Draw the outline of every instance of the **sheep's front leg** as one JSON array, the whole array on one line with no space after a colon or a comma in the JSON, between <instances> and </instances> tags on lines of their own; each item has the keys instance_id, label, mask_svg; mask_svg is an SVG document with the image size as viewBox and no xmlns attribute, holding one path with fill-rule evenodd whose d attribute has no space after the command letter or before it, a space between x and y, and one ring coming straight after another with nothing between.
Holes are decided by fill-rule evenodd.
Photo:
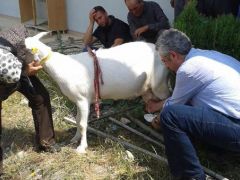
<instances>
[{"instance_id":1,"label":"sheep's front leg","mask_svg":"<svg viewBox=\"0 0 240 180\"><path fill-rule=\"evenodd\" d=\"M79 140L79 136L81 135L81 140L80 144L77 148L77 152L80 153L86 153L86 149L88 145L87 142L87 127L89 111L89 103L87 99L83 100L82 100L77 103L78 113L78 115L76 119L77 127L77 131L73 139Z\"/></svg>"}]
</instances>

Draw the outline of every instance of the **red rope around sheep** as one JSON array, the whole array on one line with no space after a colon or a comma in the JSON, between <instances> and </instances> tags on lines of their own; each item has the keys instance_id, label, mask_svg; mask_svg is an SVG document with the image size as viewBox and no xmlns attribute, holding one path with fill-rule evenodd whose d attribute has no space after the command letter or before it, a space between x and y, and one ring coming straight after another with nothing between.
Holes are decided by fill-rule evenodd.
<instances>
[{"instance_id":1,"label":"red rope around sheep","mask_svg":"<svg viewBox=\"0 0 240 180\"><path fill-rule=\"evenodd\" d=\"M98 81L102 80L101 81L102 86L104 84L102 76L102 72L100 67L99 62L96 55L92 50L90 47L87 47L89 55L93 58L94 64L94 82L95 98L95 110L97 118L101 117L100 116L99 99L101 99L100 92L100 82Z\"/></svg>"}]
</instances>

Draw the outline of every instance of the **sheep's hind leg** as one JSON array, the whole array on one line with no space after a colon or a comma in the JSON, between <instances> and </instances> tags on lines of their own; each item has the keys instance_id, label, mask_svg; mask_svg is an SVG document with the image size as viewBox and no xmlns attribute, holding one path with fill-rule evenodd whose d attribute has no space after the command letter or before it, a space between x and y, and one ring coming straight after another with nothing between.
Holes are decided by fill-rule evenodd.
<instances>
[{"instance_id":1,"label":"sheep's hind leg","mask_svg":"<svg viewBox=\"0 0 240 180\"><path fill-rule=\"evenodd\" d=\"M76 119L77 130L76 131L75 136L71 139L71 143L78 143L78 141L79 141L81 137L80 130L80 125L79 127L80 121L80 117L81 119L80 113L81 113L79 108L77 108L77 114L75 119Z\"/></svg>"}]
</instances>

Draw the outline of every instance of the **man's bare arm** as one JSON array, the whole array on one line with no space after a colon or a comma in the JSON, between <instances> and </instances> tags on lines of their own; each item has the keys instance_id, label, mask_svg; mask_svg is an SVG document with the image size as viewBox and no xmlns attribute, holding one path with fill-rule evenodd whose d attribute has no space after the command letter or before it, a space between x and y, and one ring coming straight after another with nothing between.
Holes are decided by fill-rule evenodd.
<instances>
[{"instance_id":1,"label":"man's bare arm","mask_svg":"<svg viewBox=\"0 0 240 180\"><path fill-rule=\"evenodd\" d=\"M94 18L94 17L96 13L94 9L92 9L89 14L89 20L90 22L86 32L84 35L83 40L85 45L89 45L94 43L97 39L98 38L96 38L92 35L95 21Z\"/></svg>"},{"instance_id":2,"label":"man's bare arm","mask_svg":"<svg viewBox=\"0 0 240 180\"><path fill-rule=\"evenodd\" d=\"M155 112L160 111L163 107L165 100L160 100L158 101L154 100L150 100L146 103L146 107L145 108L147 112L151 113Z\"/></svg>"},{"instance_id":3,"label":"man's bare arm","mask_svg":"<svg viewBox=\"0 0 240 180\"><path fill-rule=\"evenodd\" d=\"M124 42L125 41L121 38L118 38L114 40L114 45L113 43L112 47L123 44Z\"/></svg>"}]
</instances>

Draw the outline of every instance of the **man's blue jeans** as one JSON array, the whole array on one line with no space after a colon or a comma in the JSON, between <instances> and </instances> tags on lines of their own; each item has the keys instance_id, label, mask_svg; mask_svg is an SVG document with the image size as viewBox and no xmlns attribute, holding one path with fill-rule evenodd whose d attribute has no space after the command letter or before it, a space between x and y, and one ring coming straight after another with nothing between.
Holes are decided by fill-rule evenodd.
<instances>
[{"instance_id":1,"label":"man's blue jeans","mask_svg":"<svg viewBox=\"0 0 240 180\"><path fill-rule=\"evenodd\" d=\"M202 166L201 166L195 150L191 142L190 137L194 137L212 145L222 148L237 152L240 152L240 118L239 120L227 117L220 113L206 108L195 107L184 105L172 105L165 107L161 113L161 127L163 131L164 138L166 150L166 154L168 159L170 170L173 176L180 177L184 179L193 178L200 180L205 179L205 175Z\"/></svg>"}]
</instances>

